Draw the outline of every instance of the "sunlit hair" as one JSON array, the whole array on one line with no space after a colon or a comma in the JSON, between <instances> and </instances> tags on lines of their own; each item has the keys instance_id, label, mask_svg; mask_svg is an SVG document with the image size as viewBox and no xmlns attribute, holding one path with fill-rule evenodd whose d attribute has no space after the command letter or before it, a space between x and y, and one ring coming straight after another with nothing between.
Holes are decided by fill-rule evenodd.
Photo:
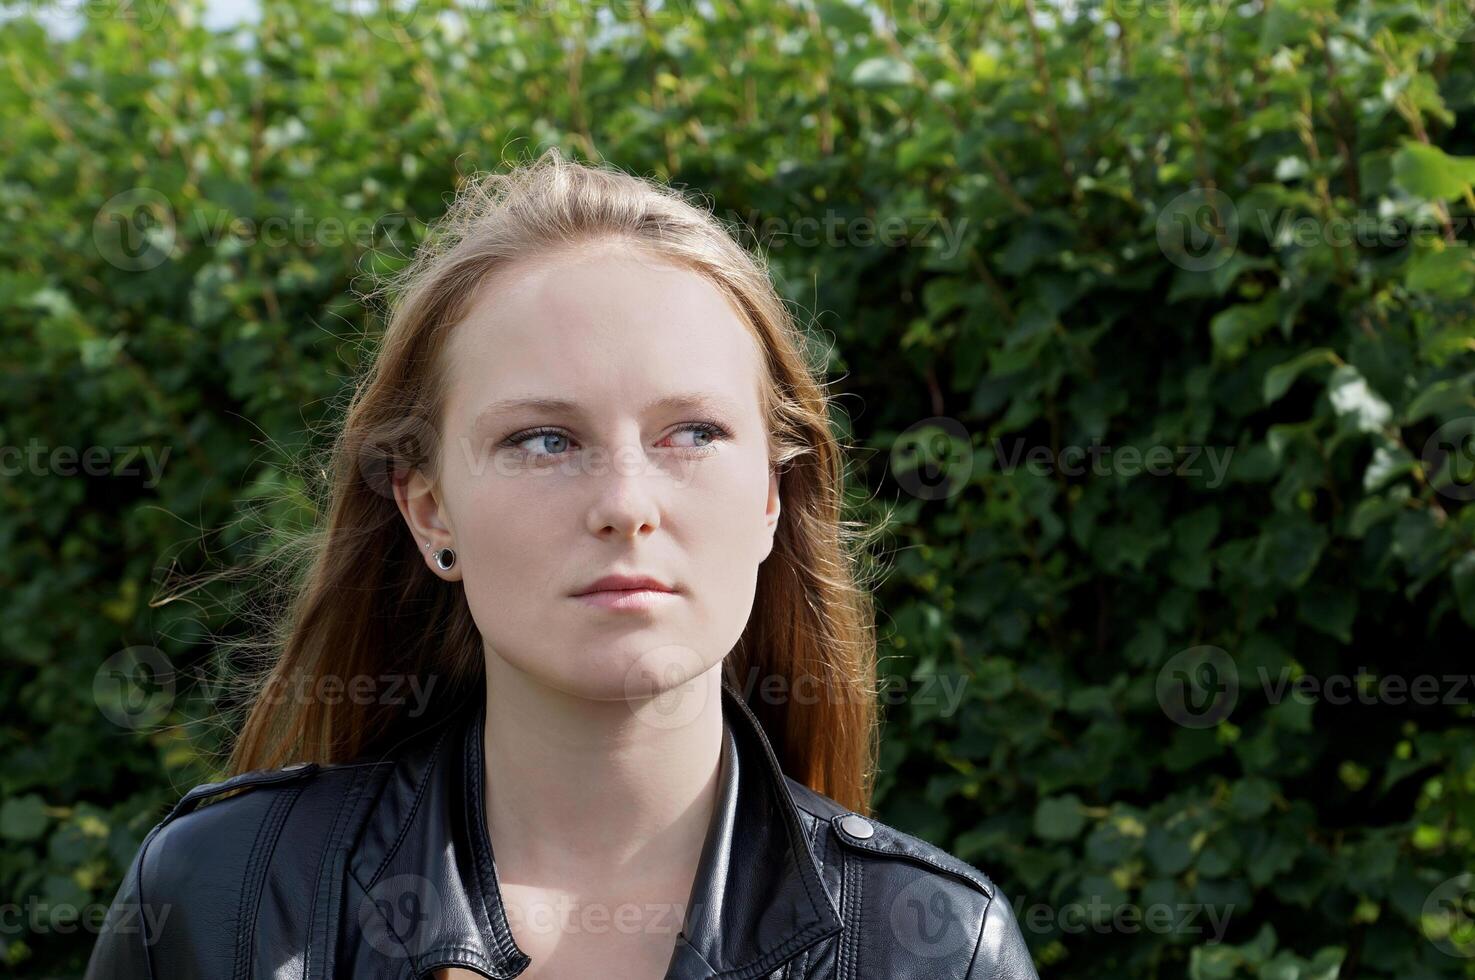
<instances>
[{"instance_id":1,"label":"sunlit hair","mask_svg":"<svg viewBox=\"0 0 1475 980\"><path fill-rule=\"evenodd\" d=\"M367 295L387 299L387 324L337 428L320 475L316 523L295 537L300 567L274 585L282 594L255 666L236 665L243 719L227 765L227 775L300 761L345 762L380 757L479 694L484 681L484 647L460 583L437 578L397 508L389 481L415 467L432 479L438 471L447 365L442 355L448 339L482 289L495 288L514 263L582 245L620 242L700 274L722 291L760 342L770 462L780 474L781 514L772 553L760 567L753 613L723 669L759 717L787 774L857 812L869 814L878 726L873 607L858 570L868 533L858 522L842 519L844 456L831 430L829 396L816 376L815 353L772 284L766 266L710 210L674 187L601 164L579 163L551 149L506 171L469 178L410 262ZM430 708L411 718L404 705L373 698L334 697L264 696L266 692L320 691L323 678L383 677L388 674L434 679ZM788 697L761 697L764 689L790 692Z\"/></svg>"}]
</instances>

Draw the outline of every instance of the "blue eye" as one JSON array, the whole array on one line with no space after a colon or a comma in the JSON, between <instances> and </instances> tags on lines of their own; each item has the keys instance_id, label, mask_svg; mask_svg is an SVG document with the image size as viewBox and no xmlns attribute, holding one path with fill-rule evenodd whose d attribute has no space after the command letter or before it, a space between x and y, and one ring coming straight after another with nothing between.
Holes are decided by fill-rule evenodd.
<instances>
[{"instance_id":1,"label":"blue eye","mask_svg":"<svg viewBox=\"0 0 1475 980\"><path fill-rule=\"evenodd\" d=\"M542 447L547 448L547 439L563 439L567 442L567 436L555 429L541 429L519 434L510 438L506 444L515 447L521 446L521 444L539 439L545 440ZM558 455L557 451L544 453L532 453L531 455L539 456L548 455Z\"/></svg>"},{"instance_id":2,"label":"blue eye","mask_svg":"<svg viewBox=\"0 0 1475 980\"><path fill-rule=\"evenodd\" d=\"M713 423L693 423L682 427L678 432L685 432L690 431L695 433L699 436L705 436L713 442L702 443L688 447L673 447L682 448L707 449L714 442L725 435L724 431Z\"/></svg>"},{"instance_id":3,"label":"blue eye","mask_svg":"<svg viewBox=\"0 0 1475 980\"><path fill-rule=\"evenodd\" d=\"M563 452L550 449L548 440L561 440L565 443L571 442L567 434L556 428L541 427L517 433L503 442L503 447L518 448L525 444L540 439L545 441L541 444L547 452L529 452L531 456L545 458L563 454ZM693 422L680 427L676 432L692 431L708 440L691 446L674 446L669 448L700 451L704 453L711 449L716 440L730 437L729 433L721 426L712 422Z\"/></svg>"}]
</instances>

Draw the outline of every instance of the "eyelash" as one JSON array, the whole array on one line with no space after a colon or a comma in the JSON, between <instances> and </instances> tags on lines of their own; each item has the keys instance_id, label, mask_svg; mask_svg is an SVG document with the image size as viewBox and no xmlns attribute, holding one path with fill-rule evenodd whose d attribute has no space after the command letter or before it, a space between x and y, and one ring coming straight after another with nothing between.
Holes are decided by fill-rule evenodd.
<instances>
[{"instance_id":1,"label":"eyelash","mask_svg":"<svg viewBox=\"0 0 1475 980\"><path fill-rule=\"evenodd\" d=\"M522 443L540 436L551 435L567 435L562 430L551 427L539 427L520 432L507 438L501 445L505 448L516 448ZM704 431L715 439L726 439L731 437L726 429L716 422L701 420L684 424L674 431L678 432L692 430ZM675 447L681 450L696 455L704 455L716 448L713 443L705 446L689 447ZM561 454L533 454L545 456L555 456Z\"/></svg>"}]
</instances>

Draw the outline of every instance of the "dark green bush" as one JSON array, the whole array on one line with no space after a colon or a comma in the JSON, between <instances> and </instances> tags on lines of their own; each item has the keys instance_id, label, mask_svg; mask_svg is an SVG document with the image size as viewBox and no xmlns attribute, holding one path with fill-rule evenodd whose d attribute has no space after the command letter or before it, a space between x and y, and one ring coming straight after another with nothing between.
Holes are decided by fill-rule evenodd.
<instances>
[{"instance_id":1,"label":"dark green bush","mask_svg":"<svg viewBox=\"0 0 1475 980\"><path fill-rule=\"evenodd\" d=\"M880 631L890 699L879 815L980 865L1012 896L1042 974L1054 978L1419 978L1475 976L1475 745L1470 664L1475 613L1475 235L1475 35L1467 3L1119 0L879 3L876 17L843 0L700 4L475 3L458 18L366 16L272 0L248 32L213 32L192 6L61 4L65 40L24 18L4 24L0 122L0 306L3 317L0 705L0 874L8 904L0 959L15 976L81 972L98 919L143 834L183 790L212 776L224 736L211 716L211 638L240 629L213 598L153 605L166 571L244 562L260 531L300 524L309 499L284 457L321 433L373 334L354 277L398 266L462 174L553 144L698 189L765 248L788 299L834 344L831 368L854 458L854 515L890 524Z\"/></svg>"}]
</instances>

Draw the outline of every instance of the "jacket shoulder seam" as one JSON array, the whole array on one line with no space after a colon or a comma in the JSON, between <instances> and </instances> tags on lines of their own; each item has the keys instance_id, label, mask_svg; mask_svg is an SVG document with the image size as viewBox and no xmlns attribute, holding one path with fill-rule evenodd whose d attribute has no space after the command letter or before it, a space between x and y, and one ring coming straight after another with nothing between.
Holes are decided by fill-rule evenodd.
<instances>
[{"instance_id":1,"label":"jacket shoulder seam","mask_svg":"<svg viewBox=\"0 0 1475 980\"><path fill-rule=\"evenodd\" d=\"M334 921L325 924L318 955L325 963L325 976L330 974L336 937L336 920L341 908L335 897L333 870L341 870L344 864L340 859L341 841L350 828L366 783L378 766L377 762L367 774L355 767L354 776L336 813L321 857L308 925L304 954L304 980L311 980L318 975L314 971L314 946L318 939L319 906L328 903L324 914Z\"/></svg>"},{"instance_id":2,"label":"jacket shoulder seam","mask_svg":"<svg viewBox=\"0 0 1475 980\"><path fill-rule=\"evenodd\" d=\"M393 842L368 882L366 889L373 887L401 846L412 825L420 807L443 748L449 728L441 732L422 771L418 787L410 808Z\"/></svg>"},{"instance_id":3,"label":"jacket shoulder seam","mask_svg":"<svg viewBox=\"0 0 1475 980\"><path fill-rule=\"evenodd\" d=\"M161 821L161 825L165 825L205 808L214 799L224 793L236 790L250 790L262 787L276 786L316 777L323 769L318 763L306 763L294 768L252 770L223 780L200 783L188 790L174 805ZM217 804L227 801L221 799Z\"/></svg>"},{"instance_id":4,"label":"jacket shoulder seam","mask_svg":"<svg viewBox=\"0 0 1475 980\"><path fill-rule=\"evenodd\" d=\"M829 821L835 834L846 844L854 849L880 857L916 862L973 886L987 899L992 899L995 890L990 879L982 871L943 851L949 859L946 863L930 854L926 850L941 850L919 838L912 838L878 821L867 821L878 831L869 838L859 838L847 832L841 823L848 814L836 816Z\"/></svg>"},{"instance_id":5,"label":"jacket shoulder seam","mask_svg":"<svg viewBox=\"0 0 1475 980\"><path fill-rule=\"evenodd\" d=\"M237 936L237 950L234 973L236 980L243 980L248 976L259 903L268 869L287 816L304 788L301 784L295 784L274 798L267 815L258 830L244 878Z\"/></svg>"}]
</instances>

